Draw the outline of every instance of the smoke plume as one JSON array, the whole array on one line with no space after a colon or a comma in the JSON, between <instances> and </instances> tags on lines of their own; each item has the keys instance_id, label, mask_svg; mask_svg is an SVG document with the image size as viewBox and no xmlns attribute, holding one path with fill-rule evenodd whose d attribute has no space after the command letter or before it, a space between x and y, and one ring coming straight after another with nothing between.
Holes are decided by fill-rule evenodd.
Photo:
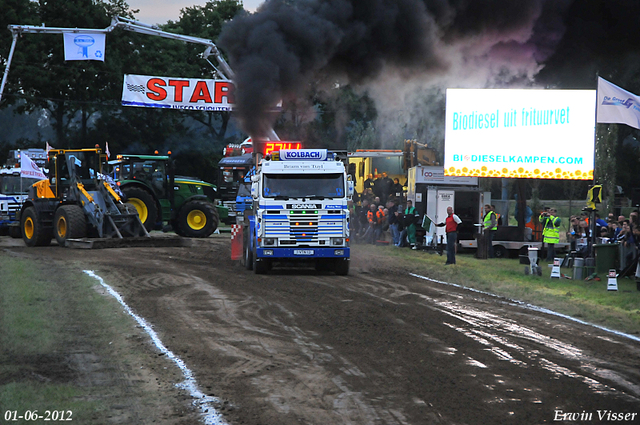
<instances>
[{"instance_id":1,"label":"smoke plume","mask_svg":"<svg viewBox=\"0 0 640 425\"><path fill-rule=\"evenodd\" d=\"M310 82L324 81L330 84L349 84L367 91L375 99L381 120L386 120L391 137L403 120L405 126L416 119L414 108L425 108L439 104L424 99L442 98L445 87L497 87L530 85L547 57L552 54L564 31L562 16L571 0L267 0L256 13L238 16L226 25L219 40L220 47L228 53L238 89L236 100L239 117L245 131L252 135L264 135L275 117L268 112L279 100L295 98L306 90Z\"/></svg>"}]
</instances>

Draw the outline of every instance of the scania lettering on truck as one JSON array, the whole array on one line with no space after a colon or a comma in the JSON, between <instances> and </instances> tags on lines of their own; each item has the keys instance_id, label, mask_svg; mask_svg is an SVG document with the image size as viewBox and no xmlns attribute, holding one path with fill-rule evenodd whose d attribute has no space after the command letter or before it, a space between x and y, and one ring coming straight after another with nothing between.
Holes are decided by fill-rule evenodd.
<instances>
[{"instance_id":1,"label":"scania lettering on truck","mask_svg":"<svg viewBox=\"0 0 640 425\"><path fill-rule=\"evenodd\" d=\"M344 163L338 160L333 153L323 149L299 149L273 152L261 159L251 180L252 209L246 209L243 227L243 260L246 268L260 274L269 270L274 263L305 262L314 264L316 269L332 271L339 275L348 275L350 261L349 232L349 213L346 202L353 196L353 183L346 173Z\"/></svg>"}]
</instances>

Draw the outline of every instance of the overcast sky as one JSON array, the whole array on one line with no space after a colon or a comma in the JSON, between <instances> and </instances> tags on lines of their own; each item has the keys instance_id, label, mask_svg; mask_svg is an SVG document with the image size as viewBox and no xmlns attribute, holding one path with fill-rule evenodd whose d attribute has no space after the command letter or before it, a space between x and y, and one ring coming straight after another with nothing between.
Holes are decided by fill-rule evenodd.
<instances>
[{"instance_id":1,"label":"overcast sky","mask_svg":"<svg viewBox=\"0 0 640 425\"><path fill-rule=\"evenodd\" d=\"M207 0L128 0L127 2L132 9L140 9L140 12L136 16L139 21L150 24L164 24L169 20L178 21L180 14L180 10L186 7L197 5L205 5ZM263 0L243 0L243 4L245 9L253 12Z\"/></svg>"}]
</instances>

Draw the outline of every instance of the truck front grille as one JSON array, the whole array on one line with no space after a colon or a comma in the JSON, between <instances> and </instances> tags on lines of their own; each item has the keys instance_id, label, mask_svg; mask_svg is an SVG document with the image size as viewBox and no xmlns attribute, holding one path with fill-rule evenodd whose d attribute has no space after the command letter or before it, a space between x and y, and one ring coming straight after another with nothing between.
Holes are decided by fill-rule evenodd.
<instances>
[{"instance_id":1,"label":"truck front grille","mask_svg":"<svg viewBox=\"0 0 640 425\"><path fill-rule=\"evenodd\" d=\"M279 244L292 246L297 245L326 245L331 237L343 237L343 223L344 215L337 215L333 214L329 216L323 213L310 214L297 211L287 214L275 214L276 211L269 211L274 214L267 214L263 215L263 222L265 233L265 237L279 239Z\"/></svg>"}]
</instances>

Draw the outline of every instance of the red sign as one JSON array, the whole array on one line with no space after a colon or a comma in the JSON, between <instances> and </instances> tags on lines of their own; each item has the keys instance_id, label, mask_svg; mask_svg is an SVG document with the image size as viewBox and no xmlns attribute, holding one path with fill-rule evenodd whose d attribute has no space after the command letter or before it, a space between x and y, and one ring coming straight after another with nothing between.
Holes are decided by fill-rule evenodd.
<instances>
[{"instance_id":1,"label":"red sign","mask_svg":"<svg viewBox=\"0 0 640 425\"><path fill-rule=\"evenodd\" d=\"M274 152L281 150L288 149L297 150L302 149L302 142L280 141L254 141L254 145L255 151L263 155L267 155Z\"/></svg>"}]
</instances>

